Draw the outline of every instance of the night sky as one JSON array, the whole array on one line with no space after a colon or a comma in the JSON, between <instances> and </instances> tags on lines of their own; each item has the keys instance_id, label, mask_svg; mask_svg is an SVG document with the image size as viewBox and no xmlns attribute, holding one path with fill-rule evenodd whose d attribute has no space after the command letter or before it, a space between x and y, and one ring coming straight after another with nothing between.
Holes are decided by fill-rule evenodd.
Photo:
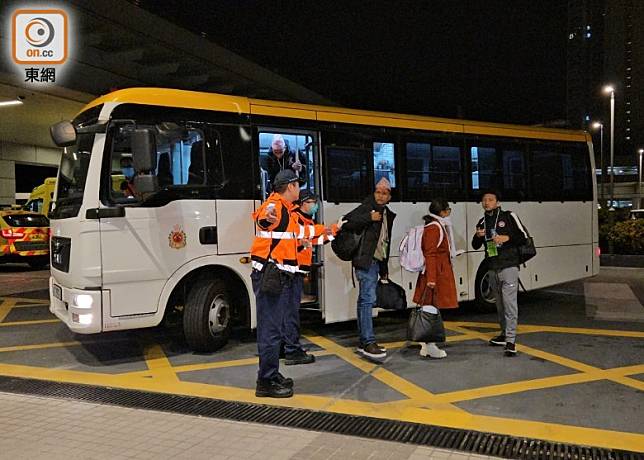
<instances>
[{"instance_id":1,"label":"night sky","mask_svg":"<svg viewBox=\"0 0 644 460\"><path fill-rule=\"evenodd\" d=\"M562 0L382 1L294 1L208 0L176 1L140 0L139 4L150 11L197 33L205 32L213 41L330 99L349 107L450 117L531 124L565 118L566 73L566 2Z\"/></svg>"}]
</instances>

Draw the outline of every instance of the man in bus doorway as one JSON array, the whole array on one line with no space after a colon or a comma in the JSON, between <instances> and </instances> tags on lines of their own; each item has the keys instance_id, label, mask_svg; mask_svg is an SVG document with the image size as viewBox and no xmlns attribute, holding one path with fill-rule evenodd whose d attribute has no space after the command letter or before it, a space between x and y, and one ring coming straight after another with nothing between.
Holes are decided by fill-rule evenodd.
<instances>
[{"instance_id":1,"label":"man in bus doorway","mask_svg":"<svg viewBox=\"0 0 644 460\"><path fill-rule=\"evenodd\" d=\"M295 301L299 302L299 293L294 284L294 277L298 270L297 257L297 236L301 230L294 212L294 202L298 200L300 189L299 179L292 170L285 170L278 173L274 181L274 191L253 215L256 226L256 235L251 250L252 269L251 278L256 299L257 331L257 342L259 358L259 366L256 390L256 397L287 398L293 396L293 379L285 378L279 371L279 352L282 339L284 319L288 309Z\"/></svg>"},{"instance_id":2,"label":"man in bus doorway","mask_svg":"<svg viewBox=\"0 0 644 460\"><path fill-rule=\"evenodd\" d=\"M472 247L476 250L484 246L490 284L495 296L499 321L501 328L501 333L488 342L493 346L505 346L505 356L516 356L516 334L518 319L518 305L517 300L519 284L519 269L520 261L517 247L525 243L528 235L514 212L502 210L499 203L500 199L498 192L490 190L483 193L481 199L484 215L479 221L472 242Z\"/></svg>"},{"instance_id":3,"label":"man in bus doorway","mask_svg":"<svg viewBox=\"0 0 644 460\"><path fill-rule=\"evenodd\" d=\"M386 358L386 349L377 344L373 328L372 310L376 302L376 290L379 278L386 281L388 277L388 264L392 231L395 214L386 206L391 198L391 184L384 176L376 185L374 194L367 197L362 204L345 216L346 222L343 227L355 233L364 233L352 262L359 284L359 291L357 305L357 318L360 341L357 351L363 356L370 359L380 360Z\"/></svg>"},{"instance_id":4,"label":"man in bus doorway","mask_svg":"<svg viewBox=\"0 0 644 460\"><path fill-rule=\"evenodd\" d=\"M289 170L293 171L301 180L302 185L306 183L307 174L306 165L306 158L300 153L291 151L286 141L281 134L274 134L266 162L265 167L268 173L269 180L274 191L275 189L274 182L277 175L280 171Z\"/></svg>"}]
</instances>

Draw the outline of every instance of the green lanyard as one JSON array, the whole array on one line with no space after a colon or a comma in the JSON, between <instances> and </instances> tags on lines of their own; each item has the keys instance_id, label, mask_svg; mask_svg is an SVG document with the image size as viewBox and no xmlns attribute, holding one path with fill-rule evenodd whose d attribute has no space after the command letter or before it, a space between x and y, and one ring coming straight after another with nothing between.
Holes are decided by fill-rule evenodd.
<instances>
[{"instance_id":1,"label":"green lanyard","mask_svg":"<svg viewBox=\"0 0 644 460\"><path fill-rule=\"evenodd\" d=\"M486 220L484 215L484 228L486 236L486 250L488 257L494 257L498 256L498 248L495 241L492 239L487 241L487 235ZM500 213L500 209L496 207L497 211L497 214L494 226L495 233Z\"/></svg>"}]
</instances>

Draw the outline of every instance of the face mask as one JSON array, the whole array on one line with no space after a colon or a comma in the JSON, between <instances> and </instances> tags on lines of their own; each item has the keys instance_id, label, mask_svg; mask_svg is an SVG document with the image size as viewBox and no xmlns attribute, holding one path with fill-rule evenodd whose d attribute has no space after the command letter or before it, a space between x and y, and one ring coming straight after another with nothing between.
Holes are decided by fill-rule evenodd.
<instances>
[{"instance_id":1,"label":"face mask","mask_svg":"<svg viewBox=\"0 0 644 460\"><path fill-rule=\"evenodd\" d=\"M134 168L132 167L126 167L121 169L124 176L129 180L133 178L134 176Z\"/></svg>"},{"instance_id":2,"label":"face mask","mask_svg":"<svg viewBox=\"0 0 644 460\"><path fill-rule=\"evenodd\" d=\"M319 205L320 204L316 203L307 211L305 211L307 215L314 216L319 209Z\"/></svg>"}]
</instances>

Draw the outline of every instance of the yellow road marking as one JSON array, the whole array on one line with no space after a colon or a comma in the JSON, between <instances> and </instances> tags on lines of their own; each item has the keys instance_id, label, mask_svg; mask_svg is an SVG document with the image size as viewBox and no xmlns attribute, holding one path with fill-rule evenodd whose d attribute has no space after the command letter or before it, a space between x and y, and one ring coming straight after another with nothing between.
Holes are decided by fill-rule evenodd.
<instances>
[{"instance_id":1,"label":"yellow road marking","mask_svg":"<svg viewBox=\"0 0 644 460\"><path fill-rule=\"evenodd\" d=\"M368 374L402 394L411 399L417 400L434 408L447 409L459 412L465 411L450 404L434 404L435 395L423 388L375 364L358 357L353 350L346 348L327 338L320 336L312 336L306 335L306 339L319 346L331 352L348 363Z\"/></svg>"},{"instance_id":2,"label":"yellow road marking","mask_svg":"<svg viewBox=\"0 0 644 460\"><path fill-rule=\"evenodd\" d=\"M39 308L46 307L46 308L48 312L48 304L40 304L28 303L30 304L14 305L13 309L14 308Z\"/></svg>"},{"instance_id":3,"label":"yellow road marking","mask_svg":"<svg viewBox=\"0 0 644 460\"><path fill-rule=\"evenodd\" d=\"M0 327L22 326L27 325L34 325L43 324L58 323L61 321L57 319L50 319L46 320L40 320L20 321L0 323Z\"/></svg>"},{"instance_id":4,"label":"yellow road marking","mask_svg":"<svg viewBox=\"0 0 644 460\"><path fill-rule=\"evenodd\" d=\"M16 365L0 365L0 374L10 376L23 377L137 390L255 403L265 404L269 403L274 406L301 408L384 418L463 429L468 429L524 437L530 437L558 442L575 443L600 447L642 451L644 447L644 435L542 422L476 415L440 409L427 410L417 407L405 407L391 408L381 404L347 400L335 402L332 398L317 396L296 394L293 398L282 400L269 400L254 397L254 390L188 382L171 382L158 379L130 378L126 376L65 370L56 370Z\"/></svg>"},{"instance_id":5,"label":"yellow road marking","mask_svg":"<svg viewBox=\"0 0 644 460\"><path fill-rule=\"evenodd\" d=\"M643 382L625 377L619 376L615 376L603 369L592 366L561 356L530 347L526 345L517 344L517 350L524 353L582 372L592 375L598 373L603 375L603 379L609 380L640 390L644 387ZM468 333L469 332L473 335L479 335L481 340L487 340L490 334L472 332L462 327L446 324L445 327L456 332Z\"/></svg>"},{"instance_id":6,"label":"yellow road marking","mask_svg":"<svg viewBox=\"0 0 644 460\"><path fill-rule=\"evenodd\" d=\"M216 369L254 365L258 364L258 357L253 357L251 358L244 358L232 360L211 362L173 366L172 368L173 372L178 373ZM142 371L126 372L117 375L126 375L134 377L147 377L152 375L148 369L147 371ZM324 350L320 350L309 353L318 357L332 355L332 353Z\"/></svg>"},{"instance_id":7,"label":"yellow road marking","mask_svg":"<svg viewBox=\"0 0 644 460\"><path fill-rule=\"evenodd\" d=\"M517 350L530 355L544 359L581 372L592 372L599 369L574 360L566 358L547 352L530 347L526 345L517 344ZM467 333L477 336L482 340L488 340L489 336L495 333L481 333L469 331L468 329L450 324L445 324L445 327L456 332Z\"/></svg>"},{"instance_id":8,"label":"yellow road marking","mask_svg":"<svg viewBox=\"0 0 644 460\"><path fill-rule=\"evenodd\" d=\"M517 331L520 334L540 332L545 332L568 333L586 335L596 335L622 337L644 338L644 331L617 330L607 329L582 328L557 326L535 325L519 325ZM498 323L455 321L446 321L445 326L452 326L471 327L488 328L493 329L498 332L499 328Z\"/></svg>"},{"instance_id":9,"label":"yellow road marking","mask_svg":"<svg viewBox=\"0 0 644 460\"><path fill-rule=\"evenodd\" d=\"M8 299L4 299L0 305L0 323L5 320L5 319L17 302L17 301L18 300L6 298Z\"/></svg>"},{"instance_id":10,"label":"yellow road marking","mask_svg":"<svg viewBox=\"0 0 644 460\"><path fill-rule=\"evenodd\" d=\"M13 346L0 348L0 353L9 352L22 351L42 349L59 348L71 346L75 346L82 345L82 343L77 341L71 341L69 342L63 342L51 343L39 344L27 345Z\"/></svg>"},{"instance_id":11,"label":"yellow road marking","mask_svg":"<svg viewBox=\"0 0 644 460\"><path fill-rule=\"evenodd\" d=\"M606 448L615 448L640 452L644 452L644 435L633 433L622 432L535 421L478 415L463 415L448 411L440 412L427 410L419 408L408 408L400 412L400 420L424 424L431 423L446 427L502 434L514 436L549 440L554 442L571 443Z\"/></svg>"},{"instance_id":12,"label":"yellow road marking","mask_svg":"<svg viewBox=\"0 0 644 460\"><path fill-rule=\"evenodd\" d=\"M573 374L520 381L477 388L444 393L436 396L437 399L452 403L489 397L500 396L534 390L543 389L607 379L615 380L619 378L628 378L627 375L636 375L640 373L644 373L644 364L590 372L582 372ZM644 387L644 382L640 382L634 379L628 379L639 383L640 387Z\"/></svg>"},{"instance_id":13,"label":"yellow road marking","mask_svg":"<svg viewBox=\"0 0 644 460\"><path fill-rule=\"evenodd\" d=\"M556 363L569 368L577 370L581 372L593 372L599 369L581 362L537 349L521 344L517 344L517 350L524 353Z\"/></svg>"},{"instance_id":14,"label":"yellow road marking","mask_svg":"<svg viewBox=\"0 0 644 460\"><path fill-rule=\"evenodd\" d=\"M147 365L153 377L163 379L167 381L179 382L180 380L174 371L170 362L160 345L156 344L151 344L144 347L144 357Z\"/></svg>"},{"instance_id":15,"label":"yellow road marking","mask_svg":"<svg viewBox=\"0 0 644 460\"><path fill-rule=\"evenodd\" d=\"M617 330L597 329L549 326L531 326L527 328L539 328L538 332L547 332L564 333L586 335L595 335L617 337L621 337L644 338L644 332L640 331Z\"/></svg>"},{"instance_id":16,"label":"yellow road marking","mask_svg":"<svg viewBox=\"0 0 644 460\"><path fill-rule=\"evenodd\" d=\"M582 372L576 374L540 379L435 395L376 365L359 359L352 350L322 337L309 338L312 342L327 349L313 354L334 354L400 392L415 399L385 403L373 403L310 395L297 394L291 399L278 401L255 398L253 389L240 388L179 381L176 376L177 372L257 363L258 358L172 367L159 344L146 347L146 361L150 369L146 371L120 374L112 374L0 364L0 374L14 376L169 393L265 404L287 407L294 407L400 420L458 428L545 439L557 442L571 442L602 447L644 451L644 435L556 424L470 414L450 404L452 402L547 387L607 379L642 390L644 383L627 376L644 372L644 364L605 370L520 345L519 349L529 354L539 352L544 359L564 360L567 366ZM542 331L628 337L643 337L644 333L633 331L618 331L540 326L524 326L523 333ZM477 332L458 327L499 327L493 323L446 322L446 327L465 335L449 336L448 341L479 339L485 340L494 333ZM51 323L59 320L43 320L6 323L1 325L17 325ZM36 347L65 346L60 344L21 345L22 350ZM406 342L393 342L388 348L403 347ZM7 347L0 350L11 351L18 347ZM158 378L140 378L147 375ZM74 345L79 342L67 342Z\"/></svg>"},{"instance_id":17,"label":"yellow road marking","mask_svg":"<svg viewBox=\"0 0 644 460\"><path fill-rule=\"evenodd\" d=\"M446 341L450 343L477 339L479 337L469 334L458 334L460 335L447 336ZM395 349L402 348L410 344L418 344L417 342L405 341L399 341L395 342L388 342L379 344L387 349Z\"/></svg>"},{"instance_id":18,"label":"yellow road marking","mask_svg":"<svg viewBox=\"0 0 644 460\"><path fill-rule=\"evenodd\" d=\"M264 398L258 398L254 396L255 390L229 386L206 384L183 381L174 381L167 379L144 379L127 375L109 374L61 369L56 369L8 364L0 364L0 375L29 378L44 380L119 388L147 391L158 393L165 393L253 403L260 404L268 404L285 407L306 408L314 410L320 410L333 403L334 399L329 397L321 396L298 394L287 400L268 400ZM376 407L377 404L354 401L358 404L365 404Z\"/></svg>"},{"instance_id":19,"label":"yellow road marking","mask_svg":"<svg viewBox=\"0 0 644 460\"><path fill-rule=\"evenodd\" d=\"M624 376L618 376L612 377L611 375L608 379L620 384L634 388L640 391L644 392L644 382L639 380Z\"/></svg>"},{"instance_id":20,"label":"yellow road marking","mask_svg":"<svg viewBox=\"0 0 644 460\"><path fill-rule=\"evenodd\" d=\"M0 297L0 300L14 300L18 302L28 302L32 304L45 305L49 305L50 301L47 299L35 299L31 298L15 297Z\"/></svg>"}]
</instances>

